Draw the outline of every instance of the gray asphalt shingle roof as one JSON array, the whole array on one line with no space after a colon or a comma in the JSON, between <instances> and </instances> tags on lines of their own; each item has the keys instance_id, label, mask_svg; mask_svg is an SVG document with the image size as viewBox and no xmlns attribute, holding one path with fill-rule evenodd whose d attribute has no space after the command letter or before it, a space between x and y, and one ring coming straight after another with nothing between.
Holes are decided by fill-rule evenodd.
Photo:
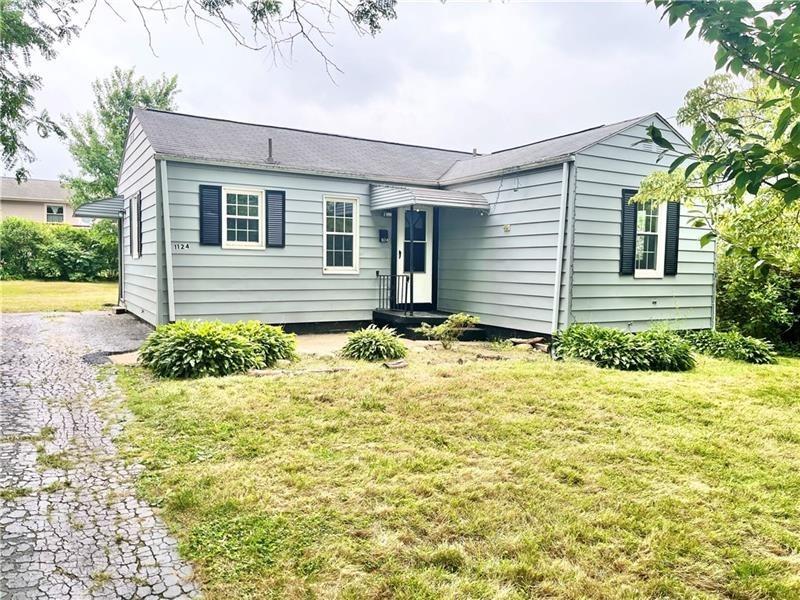
<instances>
[{"instance_id":1,"label":"gray asphalt shingle roof","mask_svg":"<svg viewBox=\"0 0 800 600\"><path fill-rule=\"evenodd\" d=\"M476 156L471 153L263 125L237 122L147 109L135 109L134 113L158 156L217 163L363 178L367 180L425 185L441 185L523 167L534 167L574 153L632 125L646 117L640 117L489 154ZM268 141L272 138L274 163L269 161Z\"/></svg>"},{"instance_id":2,"label":"gray asphalt shingle roof","mask_svg":"<svg viewBox=\"0 0 800 600\"><path fill-rule=\"evenodd\" d=\"M457 160L471 155L470 153L393 143L286 128L236 122L157 111L137 109L135 113L156 153L161 155L206 161L300 170L305 171L404 181L423 181L433 184ZM268 162L268 139L273 139L273 155L277 165Z\"/></svg>"},{"instance_id":3,"label":"gray asphalt shingle roof","mask_svg":"<svg viewBox=\"0 0 800 600\"><path fill-rule=\"evenodd\" d=\"M557 158L568 156L596 143L629 127L646 118L638 117L633 119L589 129L517 147L458 161L447 171L441 179L444 184L500 171L530 166L551 161Z\"/></svg>"}]
</instances>

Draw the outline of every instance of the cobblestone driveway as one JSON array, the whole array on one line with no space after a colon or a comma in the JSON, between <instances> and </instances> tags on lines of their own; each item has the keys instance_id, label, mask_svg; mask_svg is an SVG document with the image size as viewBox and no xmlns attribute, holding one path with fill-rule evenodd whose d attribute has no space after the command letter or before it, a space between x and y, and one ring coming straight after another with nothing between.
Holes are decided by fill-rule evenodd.
<instances>
[{"instance_id":1,"label":"cobblestone driveway","mask_svg":"<svg viewBox=\"0 0 800 600\"><path fill-rule=\"evenodd\" d=\"M84 355L101 351L116 352L136 348L149 329L128 315L84 313L52 315L2 315L0 419L0 599L55 598L182 598L199 596L189 566L178 557L175 542L149 506L134 497L135 468L126 467L116 454L112 441L126 416L114 380L98 376L98 367L83 359ZM97 412L101 405L108 409L109 421Z\"/></svg>"}]
</instances>

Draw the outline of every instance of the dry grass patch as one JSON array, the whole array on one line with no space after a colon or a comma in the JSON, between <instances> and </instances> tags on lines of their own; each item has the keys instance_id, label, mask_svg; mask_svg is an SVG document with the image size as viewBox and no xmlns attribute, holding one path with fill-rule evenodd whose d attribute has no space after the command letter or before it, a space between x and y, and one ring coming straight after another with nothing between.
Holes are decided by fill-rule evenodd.
<instances>
[{"instance_id":1,"label":"dry grass patch","mask_svg":"<svg viewBox=\"0 0 800 600\"><path fill-rule=\"evenodd\" d=\"M350 363L354 371L267 379L242 376L186 382L155 381L136 368L120 371L135 418L124 435L128 456L147 465L140 490L151 501L160 505L186 556L196 563L208 598L482 598L577 597L796 598L800 593L800 438L800 360L783 360L776 366L755 366L702 358L696 371L685 373L622 373L575 362L552 363L546 356L507 350L507 361L474 361L475 349L462 346L453 351L431 350L409 355L410 368L392 371L373 365Z\"/></svg>"}]
</instances>

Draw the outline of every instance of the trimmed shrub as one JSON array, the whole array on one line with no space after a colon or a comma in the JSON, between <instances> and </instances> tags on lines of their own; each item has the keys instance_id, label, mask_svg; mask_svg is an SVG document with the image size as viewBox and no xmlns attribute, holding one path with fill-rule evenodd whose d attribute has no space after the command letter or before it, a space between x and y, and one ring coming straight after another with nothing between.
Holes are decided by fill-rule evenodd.
<instances>
[{"instance_id":1,"label":"trimmed shrub","mask_svg":"<svg viewBox=\"0 0 800 600\"><path fill-rule=\"evenodd\" d=\"M407 349L394 329L387 327L379 328L374 325L358 330L350 334L346 343L341 352L342 356L350 359L372 361L401 359L407 355Z\"/></svg>"},{"instance_id":2,"label":"trimmed shrub","mask_svg":"<svg viewBox=\"0 0 800 600\"><path fill-rule=\"evenodd\" d=\"M143 366L148 367L157 377L174 378L193 378L209 376L221 376L244 372L253 368L260 368L264 367L263 352L259 346L242 335L238 334L234 326L215 321L208 322L194 321L179 321L175 323L160 326L147 338L139 352L139 360Z\"/></svg>"},{"instance_id":3,"label":"trimmed shrub","mask_svg":"<svg viewBox=\"0 0 800 600\"><path fill-rule=\"evenodd\" d=\"M421 334L427 338L439 341L445 349L449 349L460 339L464 329L474 327L479 322L479 318L465 313L456 313L448 317L443 323L432 327L429 323L424 323L419 327L414 329L414 331Z\"/></svg>"},{"instance_id":4,"label":"trimmed shrub","mask_svg":"<svg viewBox=\"0 0 800 600\"><path fill-rule=\"evenodd\" d=\"M557 358L569 357L592 361L600 367L631 371L642 370L667 371L683 371L692 369L696 364L691 352L690 345L675 333L663 328L658 328L637 334L590 324L574 324L556 335L553 340L553 355Z\"/></svg>"},{"instance_id":5,"label":"trimmed shrub","mask_svg":"<svg viewBox=\"0 0 800 600\"><path fill-rule=\"evenodd\" d=\"M771 343L765 340L744 335L736 331L723 332L707 329L702 330L690 330L682 333L686 340L699 352L713 357L744 361L755 364L770 364L775 362L775 350Z\"/></svg>"},{"instance_id":6,"label":"trimmed shrub","mask_svg":"<svg viewBox=\"0 0 800 600\"><path fill-rule=\"evenodd\" d=\"M267 324L253 320L234 324L233 327L236 332L257 345L261 352L265 367L273 367L280 360L293 360L297 359L296 346L296 336L284 331L282 327Z\"/></svg>"}]
</instances>

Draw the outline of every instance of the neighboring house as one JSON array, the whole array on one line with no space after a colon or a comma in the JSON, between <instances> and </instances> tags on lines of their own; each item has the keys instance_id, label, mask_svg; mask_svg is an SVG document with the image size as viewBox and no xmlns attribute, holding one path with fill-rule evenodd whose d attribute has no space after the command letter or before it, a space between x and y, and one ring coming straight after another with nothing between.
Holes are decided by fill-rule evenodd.
<instances>
[{"instance_id":1,"label":"neighboring house","mask_svg":"<svg viewBox=\"0 0 800 600\"><path fill-rule=\"evenodd\" d=\"M38 222L53 223L64 223L76 226L89 226L93 223L91 218L74 217L72 208L69 203L69 192L57 180L31 179L18 183L14 177L3 177L0 186L0 219L13 216L27 219Z\"/></svg>"},{"instance_id":2,"label":"neighboring house","mask_svg":"<svg viewBox=\"0 0 800 600\"><path fill-rule=\"evenodd\" d=\"M654 114L484 155L149 110L132 112L118 190L121 198L108 200L124 208L123 298L127 310L152 324L182 319L254 319L301 328L316 325L332 328L402 315L413 298L415 311L471 312L486 326L547 334L576 321L640 330L660 321L681 328L709 328L714 322L714 247L698 243L704 231L690 226L687 211L676 203L638 207L627 202L644 176L671 163L669 155L659 162L659 150L646 141L645 127L655 122L677 148L686 142L660 115Z\"/></svg>"}]
</instances>

